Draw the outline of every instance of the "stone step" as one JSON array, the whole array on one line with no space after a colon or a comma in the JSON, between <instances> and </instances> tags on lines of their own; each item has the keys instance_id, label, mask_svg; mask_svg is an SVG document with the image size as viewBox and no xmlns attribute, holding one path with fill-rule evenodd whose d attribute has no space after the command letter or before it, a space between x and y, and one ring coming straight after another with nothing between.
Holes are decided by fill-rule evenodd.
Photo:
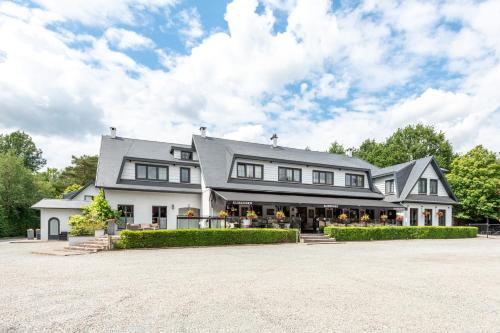
<instances>
[{"instance_id":1,"label":"stone step","mask_svg":"<svg viewBox=\"0 0 500 333\"><path fill-rule=\"evenodd\" d=\"M303 244L307 245L311 245L328 244L342 244L338 242L337 242L334 240L330 241L314 242L306 242Z\"/></svg>"},{"instance_id":2,"label":"stone step","mask_svg":"<svg viewBox=\"0 0 500 333\"><path fill-rule=\"evenodd\" d=\"M300 238L305 239L316 239L321 238L319 239L329 238L329 236L322 234L302 234L301 233Z\"/></svg>"},{"instance_id":3,"label":"stone step","mask_svg":"<svg viewBox=\"0 0 500 333\"><path fill-rule=\"evenodd\" d=\"M108 246L106 245L84 243L80 245L80 246L91 249L103 250L107 250Z\"/></svg>"},{"instance_id":4,"label":"stone step","mask_svg":"<svg viewBox=\"0 0 500 333\"><path fill-rule=\"evenodd\" d=\"M335 240L330 238L324 238L322 239L302 239L302 242L305 243L310 243L327 242L335 242Z\"/></svg>"},{"instance_id":5,"label":"stone step","mask_svg":"<svg viewBox=\"0 0 500 333\"><path fill-rule=\"evenodd\" d=\"M91 249L83 246L75 245L74 246L70 246L64 247L65 250L72 251L86 252L91 253L95 253L99 251L96 249Z\"/></svg>"}]
</instances>

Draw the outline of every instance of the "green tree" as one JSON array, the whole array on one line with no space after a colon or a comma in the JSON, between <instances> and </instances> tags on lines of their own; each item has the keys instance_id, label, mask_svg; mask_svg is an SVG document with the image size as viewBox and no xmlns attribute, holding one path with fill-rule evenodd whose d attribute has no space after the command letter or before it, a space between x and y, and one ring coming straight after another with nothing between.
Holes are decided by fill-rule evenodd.
<instances>
[{"instance_id":1,"label":"green tree","mask_svg":"<svg viewBox=\"0 0 500 333\"><path fill-rule=\"evenodd\" d=\"M75 184L82 186L86 185L87 183L95 181L96 174L97 168L98 156L96 155L91 156L87 155L84 155L79 157L73 156L72 157L71 165L65 168L61 173L59 177L60 184L58 184L63 190L69 186Z\"/></svg>"},{"instance_id":2,"label":"green tree","mask_svg":"<svg viewBox=\"0 0 500 333\"><path fill-rule=\"evenodd\" d=\"M417 124L416 126L410 125L402 129L398 129L394 134L387 139L385 143L386 161L386 166L397 164L432 155L435 157L440 167L449 170L454 157L451 143L445 137L443 132L438 132L431 126L425 126L421 124Z\"/></svg>"},{"instance_id":3,"label":"green tree","mask_svg":"<svg viewBox=\"0 0 500 333\"><path fill-rule=\"evenodd\" d=\"M386 155L386 151L384 143L378 143L374 140L370 139L365 139L367 140L363 141L359 148L353 150L353 155L380 167L385 167Z\"/></svg>"},{"instance_id":4,"label":"green tree","mask_svg":"<svg viewBox=\"0 0 500 333\"><path fill-rule=\"evenodd\" d=\"M382 143L378 143L370 139L365 140L358 149L354 150L353 155L365 160L379 167L385 167L433 155L441 167L449 170L454 156L452 147L450 143L445 137L444 132L438 132L431 126L427 126L420 124L415 125L410 125L396 131Z\"/></svg>"},{"instance_id":5,"label":"green tree","mask_svg":"<svg viewBox=\"0 0 500 333\"><path fill-rule=\"evenodd\" d=\"M38 192L35 184L34 177L30 169L24 166L24 161L22 157L15 156L13 152L0 154L0 229L0 237L20 235L24 234L27 228L38 227L38 220L35 212L29 208L37 199Z\"/></svg>"},{"instance_id":6,"label":"green tree","mask_svg":"<svg viewBox=\"0 0 500 333\"><path fill-rule=\"evenodd\" d=\"M65 191L64 189L63 194L65 194L75 191L76 191L83 187L82 186L78 184L73 184L65 188Z\"/></svg>"},{"instance_id":7,"label":"green tree","mask_svg":"<svg viewBox=\"0 0 500 333\"><path fill-rule=\"evenodd\" d=\"M46 160L42 156L42 150L37 148L31 137L27 134L21 131L17 131L5 135L0 133L0 153L4 153L11 152L22 159L25 166L29 169L33 171L37 171L46 164Z\"/></svg>"},{"instance_id":8,"label":"green tree","mask_svg":"<svg viewBox=\"0 0 500 333\"><path fill-rule=\"evenodd\" d=\"M328 152L332 154L345 154L345 149L342 144L339 143L335 141L332 143L331 144L329 148L328 147Z\"/></svg>"},{"instance_id":9,"label":"green tree","mask_svg":"<svg viewBox=\"0 0 500 333\"><path fill-rule=\"evenodd\" d=\"M452 188L460 203L456 216L463 219L469 219L478 220L487 217L499 220L500 216L500 161L496 154L479 145L474 148L467 153L456 158L452 163L450 172L447 177Z\"/></svg>"}]
</instances>

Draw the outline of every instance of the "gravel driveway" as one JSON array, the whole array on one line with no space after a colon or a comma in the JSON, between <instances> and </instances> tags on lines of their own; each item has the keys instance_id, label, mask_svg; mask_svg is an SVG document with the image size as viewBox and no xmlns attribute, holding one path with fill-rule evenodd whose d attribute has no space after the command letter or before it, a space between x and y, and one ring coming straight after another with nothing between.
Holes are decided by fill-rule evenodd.
<instances>
[{"instance_id":1,"label":"gravel driveway","mask_svg":"<svg viewBox=\"0 0 500 333\"><path fill-rule=\"evenodd\" d=\"M79 331L142 332L146 331L193 332L317 332L321 331L420 332L500 332L500 239L479 238L458 240L427 240L368 242L309 246L301 244L121 251L66 257L35 255L30 252L45 246L61 246L57 243L33 244L18 244L0 243L0 331Z\"/></svg>"}]
</instances>

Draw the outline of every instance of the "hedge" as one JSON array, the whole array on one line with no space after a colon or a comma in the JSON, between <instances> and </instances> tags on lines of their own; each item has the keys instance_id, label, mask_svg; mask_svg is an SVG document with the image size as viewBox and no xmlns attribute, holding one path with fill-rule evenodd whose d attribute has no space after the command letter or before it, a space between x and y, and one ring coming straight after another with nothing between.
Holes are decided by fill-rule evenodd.
<instances>
[{"instance_id":1,"label":"hedge","mask_svg":"<svg viewBox=\"0 0 500 333\"><path fill-rule=\"evenodd\" d=\"M182 229L180 230L147 230L139 231L125 230L120 233L120 239L115 246L117 248L149 248L172 247L201 246L231 245L238 244L260 244L283 243L297 243L298 233L297 229Z\"/></svg>"},{"instance_id":2,"label":"hedge","mask_svg":"<svg viewBox=\"0 0 500 333\"><path fill-rule=\"evenodd\" d=\"M323 232L338 241L356 241L379 240L408 239L441 239L464 238L473 238L477 236L477 227L452 227L410 226L406 227L402 226L386 226L382 227L326 227Z\"/></svg>"}]
</instances>

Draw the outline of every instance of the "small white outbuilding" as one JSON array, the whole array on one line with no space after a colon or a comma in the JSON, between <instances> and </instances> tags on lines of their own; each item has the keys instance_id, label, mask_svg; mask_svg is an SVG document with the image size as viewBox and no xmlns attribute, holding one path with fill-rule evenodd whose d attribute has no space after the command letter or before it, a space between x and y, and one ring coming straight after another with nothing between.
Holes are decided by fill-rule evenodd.
<instances>
[{"instance_id":1,"label":"small white outbuilding","mask_svg":"<svg viewBox=\"0 0 500 333\"><path fill-rule=\"evenodd\" d=\"M43 199L36 203L31 208L40 210L40 226L41 240L59 239L59 234L62 232L69 232L70 228L68 222L70 216L80 214L82 213L82 208L89 205L98 191L93 184L89 184L76 191L65 194L63 199Z\"/></svg>"}]
</instances>

